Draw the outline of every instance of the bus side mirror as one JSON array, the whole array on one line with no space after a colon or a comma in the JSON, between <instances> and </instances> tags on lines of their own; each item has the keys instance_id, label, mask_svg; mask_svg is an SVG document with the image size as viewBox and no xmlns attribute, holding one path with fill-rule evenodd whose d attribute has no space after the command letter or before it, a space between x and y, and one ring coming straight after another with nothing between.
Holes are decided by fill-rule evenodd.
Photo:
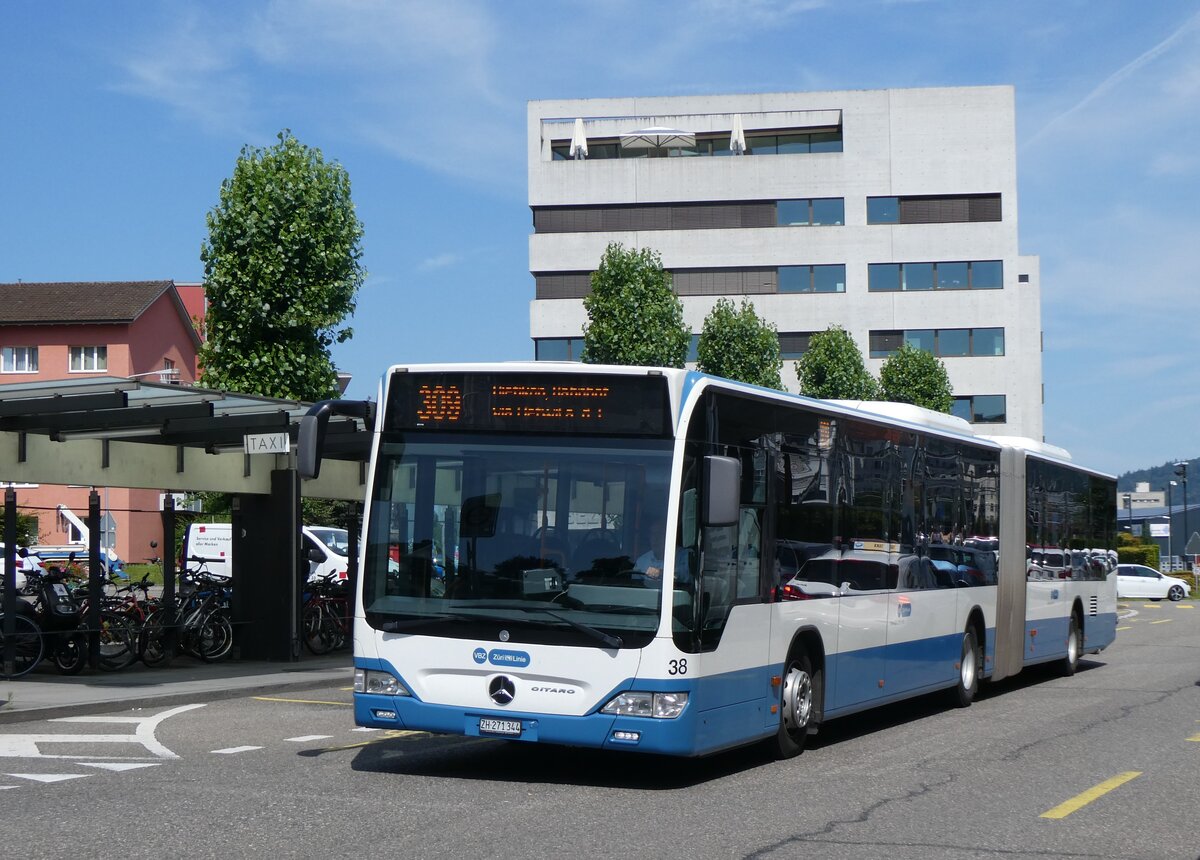
<instances>
[{"instance_id":1,"label":"bus side mirror","mask_svg":"<svg viewBox=\"0 0 1200 860\"><path fill-rule=\"evenodd\" d=\"M325 438L330 415L337 415L361 419L370 431L374 413L372 402L349 400L327 400L316 402L300 420L297 442L297 472L302 479L313 479L319 476Z\"/></svg>"},{"instance_id":2,"label":"bus side mirror","mask_svg":"<svg viewBox=\"0 0 1200 860\"><path fill-rule=\"evenodd\" d=\"M313 479L319 476L323 443L329 415L328 411L318 411L304 415L300 421L297 444L297 472L302 479Z\"/></svg>"},{"instance_id":3,"label":"bus side mirror","mask_svg":"<svg viewBox=\"0 0 1200 860\"><path fill-rule=\"evenodd\" d=\"M737 458L715 455L706 455L704 461L703 525L707 527L730 526L739 522L740 504L741 464Z\"/></svg>"}]
</instances>

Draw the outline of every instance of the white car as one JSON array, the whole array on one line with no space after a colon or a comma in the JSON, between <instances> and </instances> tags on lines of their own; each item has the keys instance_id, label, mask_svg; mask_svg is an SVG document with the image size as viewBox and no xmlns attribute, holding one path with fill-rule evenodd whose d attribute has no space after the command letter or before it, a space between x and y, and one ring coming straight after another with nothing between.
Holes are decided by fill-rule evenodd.
<instances>
[{"instance_id":1,"label":"white car","mask_svg":"<svg viewBox=\"0 0 1200 860\"><path fill-rule=\"evenodd\" d=\"M307 578L310 583L330 576L345 581L348 577L348 533L345 529L327 526L304 526L302 532L304 552L309 562L309 574Z\"/></svg>"},{"instance_id":2,"label":"white car","mask_svg":"<svg viewBox=\"0 0 1200 860\"><path fill-rule=\"evenodd\" d=\"M44 573L44 568L38 556L31 554L23 547L17 547L15 570L15 587L19 594L24 591L27 585L25 570L31 570ZM4 544L0 542L0 586L2 586L6 568L4 558Z\"/></svg>"},{"instance_id":3,"label":"white car","mask_svg":"<svg viewBox=\"0 0 1200 860\"><path fill-rule=\"evenodd\" d=\"M1119 564L1117 569L1118 575L1118 598L1145 598L1156 600L1166 598L1172 601L1179 601L1190 594L1190 586L1185 580L1165 575L1150 567L1134 564Z\"/></svg>"}]
</instances>

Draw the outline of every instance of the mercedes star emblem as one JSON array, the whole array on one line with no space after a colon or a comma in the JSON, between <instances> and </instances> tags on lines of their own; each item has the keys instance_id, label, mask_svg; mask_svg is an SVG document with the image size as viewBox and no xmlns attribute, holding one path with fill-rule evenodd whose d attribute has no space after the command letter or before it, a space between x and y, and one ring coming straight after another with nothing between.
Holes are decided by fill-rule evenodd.
<instances>
[{"instance_id":1,"label":"mercedes star emblem","mask_svg":"<svg viewBox=\"0 0 1200 860\"><path fill-rule=\"evenodd\" d=\"M502 706L511 703L515 697L515 686L512 680L508 676L501 675L494 678L489 685L489 693L494 702Z\"/></svg>"}]
</instances>

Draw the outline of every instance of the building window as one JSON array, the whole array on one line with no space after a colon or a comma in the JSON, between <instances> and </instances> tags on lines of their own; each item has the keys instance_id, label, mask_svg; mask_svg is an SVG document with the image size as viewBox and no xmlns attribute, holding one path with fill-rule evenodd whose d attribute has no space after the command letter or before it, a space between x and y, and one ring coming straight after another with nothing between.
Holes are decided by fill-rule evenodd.
<instances>
[{"instance_id":1,"label":"building window","mask_svg":"<svg viewBox=\"0 0 1200 860\"><path fill-rule=\"evenodd\" d=\"M899 223L899 197L867 197L867 218L868 224L888 224Z\"/></svg>"},{"instance_id":2,"label":"building window","mask_svg":"<svg viewBox=\"0 0 1200 860\"><path fill-rule=\"evenodd\" d=\"M107 346L84 346L82 347L70 347L70 363L69 368L71 372L94 372L107 370Z\"/></svg>"},{"instance_id":3,"label":"building window","mask_svg":"<svg viewBox=\"0 0 1200 860\"><path fill-rule=\"evenodd\" d=\"M833 265L791 266L778 267L778 293L843 293L845 289L845 264Z\"/></svg>"},{"instance_id":4,"label":"building window","mask_svg":"<svg viewBox=\"0 0 1200 860\"><path fill-rule=\"evenodd\" d=\"M819 153L826 152L843 152L842 131L839 129L835 131L804 133L765 134L746 134L746 155Z\"/></svg>"},{"instance_id":5,"label":"building window","mask_svg":"<svg viewBox=\"0 0 1200 860\"><path fill-rule=\"evenodd\" d=\"M955 397L952 407L952 414L962 418L974 424L985 424L1006 423L1006 395L976 395L972 396Z\"/></svg>"},{"instance_id":6,"label":"building window","mask_svg":"<svg viewBox=\"0 0 1200 860\"><path fill-rule=\"evenodd\" d=\"M3 347L0 351L0 372L9 373L36 373L38 369L38 347Z\"/></svg>"},{"instance_id":7,"label":"building window","mask_svg":"<svg viewBox=\"0 0 1200 860\"><path fill-rule=\"evenodd\" d=\"M971 289L978 290L1003 288L1003 261L980 261L962 262L952 261L931 263L888 263L868 264L868 290L874 292L901 291L956 290Z\"/></svg>"},{"instance_id":8,"label":"building window","mask_svg":"<svg viewBox=\"0 0 1200 860\"><path fill-rule=\"evenodd\" d=\"M843 151L842 129L821 131L786 130L763 134L754 133L746 134L746 155L822 153L839 153ZM694 147L681 148L677 147L654 149L626 149L621 147L619 139L610 138L589 139L586 160L626 158L710 156L728 156L733 154L730 148L731 134L718 132L714 134L697 135ZM551 140L551 161L571 160L569 139Z\"/></svg>"},{"instance_id":9,"label":"building window","mask_svg":"<svg viewBox=\"0 0 1200 860\"><path fill-rule=\"evenodd\" d=\"M844 224L844 198L813 198L811 199L779 200L777 206L777 226L827 226Z\"/></svg>"},{"instance_id":10,"label":"building window","mask_svg":"<svg viewBox=\"0 0 1200 860\"><path fill-rule=\"evenodd\" d=\"M785 360L800 358L808 349L812 332L778 332L780 347L780 357Z\"/></svg>"},{"instance_id":11,"label":"building window","mask_svg":"<svg viewBox=\"0 0 1200 860\"><path fill-rule=\"evenodd\" d=\"M698 362L698 348L700 336L694 333L690 335L688 349L685 361L689 363L693 363Z\"/></svg>"},{"instance_id":12,"label":"building window","mask_svg":"<svg viewBox=\"0 0 1200 860\"><path fill-rule=\"evenodd\" d=\"M867 198L867 224L918 224L984 222L1001 221L1001 194L982 194L981 195L893 196Z\"/></svg>"},{"instance_id":13,"label":"building window","mask_svg":"<svg viewBox=\"0 0 1200 860\"><path fill-rule=\"evenodd\" d=\"M580 337L572 337L570 338L543 338L535 339L535 361L581 361L584 343L584 339Z\"/></svg>"},{"instance_id":14,"label":"building window","mask_svg":"<svg viewBox=\"0 0 1200 860\"><path fill-rule=\"evenodd\" d=\"M872 331L869 336L869 354L871 358L886 358L898 352L904 343L939 357L984 356L1004 356L1004 328L983 328L965 329L939 329Z\"/></svg>"}]
</instances>

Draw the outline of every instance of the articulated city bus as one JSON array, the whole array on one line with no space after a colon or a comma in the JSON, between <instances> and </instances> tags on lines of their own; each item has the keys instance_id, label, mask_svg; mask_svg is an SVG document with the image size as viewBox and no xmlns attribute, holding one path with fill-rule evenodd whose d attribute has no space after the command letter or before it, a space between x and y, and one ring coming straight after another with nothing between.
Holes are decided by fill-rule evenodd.
<instances>
[{"instance_id":1,"label":"articulated city bus","mask_svg":"<svg viewBox=\"0 0 1200 860\"><path fill-rule=\"evenodd\" d=\"M1115 640L1115 480L1072 464L1066 452L1034 441L981 437L962 420L906 405L820 401L681 370L546 363L395 366L383 377L377 409L356 401L318 403L301 427L300 471L309 477L319 470L324 421L338 413L373 417L374 429L355 611L355 721L365 726L693 756L764 740L780 756L796 755L823 722L889 702L942 690L958 706L970 705L981 680L1011 676L1030 664L1055 662L1071 675L1082 653L1096 653ZM1083 560L1051 578L1029 574L1031 546Z\"/></svg>"}]
</instances>

